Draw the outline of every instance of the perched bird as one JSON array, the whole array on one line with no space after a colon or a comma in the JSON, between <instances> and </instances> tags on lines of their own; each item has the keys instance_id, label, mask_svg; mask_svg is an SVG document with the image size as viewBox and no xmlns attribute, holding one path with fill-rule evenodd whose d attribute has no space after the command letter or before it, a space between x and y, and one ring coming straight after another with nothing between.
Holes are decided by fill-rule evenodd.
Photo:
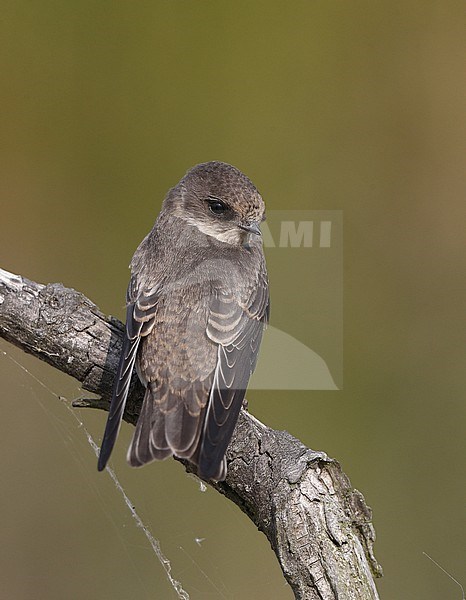
<instances>
[{"instance_id":1,"label":"perched bird","mask_svg":"<svg viewBox=\"0 0 466 600\"><path fill-rule=\"evenodd\" d=\"M259 224L264 218L265 203L252 182L237 168L223 162L208 162L194 167L168 192L153 228L138 247L131 261L131 278L128 286L126 332L98 464L98 470L104 469L114 446L125 407L133 366L146 389L144 400L127 458L131 466L139 466L174 455L195 463L200 478L221 481L226 475L225 453L232 436L250 377L255 367L263 330L269 316L269 299L268 282Z\"/></svg>"}]
</instances>

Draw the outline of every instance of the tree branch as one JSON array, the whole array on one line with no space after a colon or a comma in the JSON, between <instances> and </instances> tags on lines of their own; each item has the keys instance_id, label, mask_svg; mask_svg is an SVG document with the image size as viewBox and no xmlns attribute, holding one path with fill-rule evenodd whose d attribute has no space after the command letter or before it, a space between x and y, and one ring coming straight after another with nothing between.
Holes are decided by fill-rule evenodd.
<instances>
[{"instance_id":1,"label":"tree branch","mask_svg":"<svg viewBox=\"0 0 466 600\"><path fill-rule=\"evenodd\" d=\"M324 453L310 450L285 431L272 430L243 410L227 453L228 471L227 481L212 485L241 508L267 537L279 561L284 574L298 600L378 600L373 577L381 576L382 571L373 554L375 534L371 521L371 511L367 506L361 493L354 489L338 463ZM0 335L10 342L80 381L84 389L99 395L101 399L76 401L73 405L108 409L114 377L118 361L124 327L116 318L106 316L85 296L60 284L42 285L0 269ZM134 374L124 419L135 425L140 410L143 394L142 387ZM192 464L185 463L187 470L193 470Z\"/></svg>"}]
</instances>

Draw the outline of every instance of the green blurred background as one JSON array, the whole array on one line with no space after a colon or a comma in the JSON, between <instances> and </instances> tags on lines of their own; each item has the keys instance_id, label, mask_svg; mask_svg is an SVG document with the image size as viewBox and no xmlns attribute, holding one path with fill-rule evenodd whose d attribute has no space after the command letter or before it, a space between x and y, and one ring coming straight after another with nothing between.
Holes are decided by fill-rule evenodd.
<instances>
[{"instance_id":1,"label":"green blurred background","mask_svg":"<svg viewBox=\"0 0 466 600\"><path fill-rule=\"evenodd\" d=\"M306 444L336 457L373 509L377 535L376 554L386 573L377 585L384 600L458 598L461 591L421 553L426 552L460 580L464 576L465 426L464 270L465 266L465 6L462 0L256 2L235 1L77 2L3 1L0 30L1 128L1 267L41 282L60 281L85 293L106 312L122 317L129 258L154 221L165 193L193 164L214 158L231 162L246 172L260 189L270 210L339 209L344 214L344 390L333 392L249 392L251 411L270 426L290 431ZM10 360L16 359L52 391L70 400L80 394L78 383L0 341L0 372L2 392L1 447L0 597L17 600L175 598L161 568L107 475L99 474L82 429L56 397ZM205 493L173 460L135 471L126 466L124 456L132 428L124 426L113 461L123 486L171 560L174 575L194 599L292 599L267 541L236 507L209 489ZM287 309L288 293L272 275L273 312L292 332L300 315ZM100 441L106 414L81 411L79 415L93 436ZM313 295L301 279L295 293Z\"/></svg>"}]
</instances>

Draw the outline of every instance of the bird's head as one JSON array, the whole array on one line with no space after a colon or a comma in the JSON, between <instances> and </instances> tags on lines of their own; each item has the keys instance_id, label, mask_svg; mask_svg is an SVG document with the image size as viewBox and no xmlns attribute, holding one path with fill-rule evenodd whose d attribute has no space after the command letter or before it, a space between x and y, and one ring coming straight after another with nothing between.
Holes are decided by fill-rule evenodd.
<instances>
[{"instance_id":1,"label":"bird's head","mask_svg":"<svg viewBox=\"0 0 466 600\"><path fill-rule=\"evenodd\" d=\"M167 199L176 215L205 234L225 243L233 245L246 245L250 239L261 235L260 228L260 222L264 220L265 206L261 196L251 181L238 169L226 163L214 161L197 165L190 170L174 189Z\"/></svg>"}]
</instances>

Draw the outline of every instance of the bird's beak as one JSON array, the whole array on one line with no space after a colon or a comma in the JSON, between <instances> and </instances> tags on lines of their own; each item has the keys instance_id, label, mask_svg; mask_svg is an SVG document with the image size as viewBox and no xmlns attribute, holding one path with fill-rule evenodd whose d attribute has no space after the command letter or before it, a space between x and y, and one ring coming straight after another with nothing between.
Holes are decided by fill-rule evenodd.
<instances>
[{"instance_id":1,"label":"bird's beak","mask_svg":"<svg viewBox=\"0 0 466 600\"><path fill-rule=\"evenodd\" d=\"M239 227L240 228L246 232L261 236L261 232L260 228L259 223L255 222L249 222L251 223L244 224L240 224Z\"/></svg>"}]
</instances>

